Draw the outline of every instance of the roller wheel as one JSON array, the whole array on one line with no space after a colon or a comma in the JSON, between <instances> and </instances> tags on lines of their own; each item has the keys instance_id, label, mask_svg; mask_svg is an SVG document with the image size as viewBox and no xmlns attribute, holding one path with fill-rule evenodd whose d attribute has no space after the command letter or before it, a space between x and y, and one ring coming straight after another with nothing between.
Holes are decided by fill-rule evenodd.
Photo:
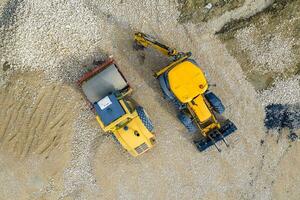
<instances>
[{"instance_id":1,"label":"roller wheel","mask_svg":"<svg viewBox=\"0 0 300 200\"><path fill-rule=\"evenodd\" d=\"M178 118L190 133L195 133L197 131L197 127L194 123L191 118L182 112L180 112L178 116Z\"/></svg>"},{"instance_id":2,"label":"roller wheel","mask_svg":"<svg viewBox=\"0 0 300 200\"><path fill-rule=\"evenodd\" d=\"M139 117L146 128L151 132L152 132L154 128L152 123L149 117L145 111L143 107L138 106L136 109L137 112Z\"/></svg>"},{"instance_id":3,"label":"roller wheel","mask_svg":"<svg viewBox=\"0 0 300 200\"><path fill-rule=\"evenodd\" d=\"M223 104L219 98L212 92L209 92L205 93L205 96L208 101L216 112L220 114L222 114L225 110L225 108Z\"/></svg>"},{"instance_id":4,"label":"roller wheel","mask_svg":"<svg viewBox=\"0 0 300 200\"><path fill-rule=\"evenodd\" d=\"M121 145L119 141L113 133L111 135L114 141L119 145Z\"/></svg>"}]
</instances>

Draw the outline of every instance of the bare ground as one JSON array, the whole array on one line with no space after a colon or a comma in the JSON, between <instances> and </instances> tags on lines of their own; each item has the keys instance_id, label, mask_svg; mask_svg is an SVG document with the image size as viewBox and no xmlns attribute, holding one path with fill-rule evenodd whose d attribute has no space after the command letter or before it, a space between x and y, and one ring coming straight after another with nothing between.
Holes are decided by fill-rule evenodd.
<instances>
[{"instance_id":1,"label":"bare ground","mask_svg":"<svg viewBox=\"0 0 300 200\"><path fill-rule=\"evenodd\" d=\"M250 18L244 18L227 23L218 33L219 36L225 44L231 55L233 55L239 62L247 78L257 90L263 90L271 87L276 79L285 80L299 75L300 66L300 62L299 58L300 54L300 42L299 38L300 14L298 11L300 7L300 2L292 0L277 0L263 12L261 12Z\"/></svg>"},{"instance_id":2,"label":"bare ground","mask_svg":"<svg viewBox=\"0 0 300 200\"><path fill-rule=\"evenodd\" d=\"M59 84L48 84L42 81L43 77L41 73L30 72L32 73L19 73L12 76L5 86L1 88L0 93L1 100L0 109L1 126L0 126L1 172L2 181L8 184L2 184L1 189L2 199L26 199L41 198L45 196L45 192L50 191L58 193L58 185L62 185L62 169L67 167L70 156L71 140L73 134L72 125L76 114L72 109L71 98L68 96L73 93L73 89L65 85Z\"/></svg>"},{"instance_id":3,"label":"bare ground","mask_svg":"<svg viewBox=\"0 0 300 200\"><path fill-rule=\"evenodd\" d=\"M15 39L6 41L8 45L1 49L4 53L1 59L2 65L7 61L12 67L1 72L3 83L1 90L1 120L1 135L6 136L0 140L1 149L0 178L1 182L7 182L0 190L6 199L184 199L298 199L300 195L298 189L300 184L298 167L300 163L298 143L289 143L287 139L277 140L278 134L274 133L266 134L264 126L264 110L252 85L247 81L239 64L229 53L224 44L213 34L231 19L251 15L263 8L269 2L261 1L246 1L244 6L212 20L202 26L191 24L178 24L177 20L179 15L176 3L167 1L148 1L143 4L137 1L127 2L119 2L91 0L89 1L75 1L71 4L58 2L54 4L43 3L24 6L33 10L28 14L33 20L37 13L46 18L49 26L42 26L38 29L28 29L24 32L26 26L18 25L15 31ZM153 70L167 61L152 51L138 52L132 50L132 34L138 30L157 36L161 40L181 50L191 50L195 59L201 64L209 76L210 82L217 83L217 87L212 88L221 98L226 106L226 115L236 123L239 129L229 140L231 144L230 148L222 147L222 154L213 149L205 153L197 152L184 128L178 121L173 107L163 100L158 84L151 74ZM138 158L132 158L113 142L113 138L103 135L89 111L81 108L84 104L79 91L72 83L76 78L83 65L103 56L103 52L112 53L135 90L133 98L148 110L155 127L158 144L153 150ZM35 45L36 38L47 47ZM9 132L16 137L9 144ZM43 35L45 30L49 32L43 37L36 37L37 33ZM43 71L39 77L31 71ZM281 137L285 138L288 130L283 130ZM26 110L32 119L23 116ZM26 97L23 102L17 94ZM7 115L16 120L7 120ZM28 92L28 96L24 95L23 89ZM55 42L50 39L56 36ZM24 38L31 38L27 42ZM13 112L18 109L22 112ZM19 46L22 53L18 52ZM54 24L60 24L59 28ZM23 43L27 44L25 49Z\"/></svg>"}]
</instances>

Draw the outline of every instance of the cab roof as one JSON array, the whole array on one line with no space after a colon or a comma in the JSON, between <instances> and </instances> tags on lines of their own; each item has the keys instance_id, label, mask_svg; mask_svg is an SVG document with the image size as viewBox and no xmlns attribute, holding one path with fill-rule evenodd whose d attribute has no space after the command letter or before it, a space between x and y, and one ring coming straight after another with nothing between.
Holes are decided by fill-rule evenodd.
<instances>
[{"instance_id":1,"label":"cab roof","mask_svg":"<svg viewBox=\"0 0 300 200\"><path fill-rule=\"evenodd\" d=\"M182 103L186 103L192 101L193 98L200 94L202 94L207 90L208 86L207 81L203 72L200 68L192 62L188 60L186 60L172 68L168 73L168 78L170 89L173 93Z\"/></svg>"}]
</instances>

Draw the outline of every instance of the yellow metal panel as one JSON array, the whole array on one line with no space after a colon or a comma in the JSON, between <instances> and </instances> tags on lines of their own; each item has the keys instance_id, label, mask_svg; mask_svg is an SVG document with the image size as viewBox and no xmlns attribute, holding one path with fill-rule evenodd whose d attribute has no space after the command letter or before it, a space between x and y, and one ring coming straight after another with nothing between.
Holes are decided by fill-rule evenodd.
<instances>
[{"instance_id":1,"label":"yellow metal panel","mask_svg":"<svg viewBox=\"0 0 300 200\"><path fill-rule=\"evenodd\" d=\"M125 104L123 100L119 100L122 106L126 113L126 114L121 117L108 125L109 126L104 126L99 116L95 116L97 121L101 127L105 132L112 132L116 137L121 144L131 155L136 156L137 156L143 153L152 148L154 144L150 141L156 137L146 128L141 120L138 115L136 110L132 113L130 113ZM147 150L139 154L135 151L135 148L143 144L143 143L147 144L148 148Z\"/></svg>"},{"instance_id":2,"label":"yellow metal panel","mask_svg":"<svg viewBox=\"0 0 300 200\"><path fill-rule=\"evenodd\" d=\"M160 76L162 74L168 70L181 62L189 57L190 56L185 56L180 59L161 69L161 70L155 73L154 75L156 78Z\"/></svg>"},{"instance_id":3,"label":"yellow metal panel","mask_svg":"<svg viewBox=\"0 0 300 200\"><path fill-rule=\"evenodd\" d=\"M169 71L168 76L170 87L171 90L174 94L182 103L186 103L189 102L195 97L200 94L202 94L207 90L208 86L206 79L203 72L202 71L199 67L192 63L188 61L183 61L183 62L177 65Z\"/></svg>"},{"instance_id":4,"label":"yellow metal panel","mask_svg":"<svg viewBox=\"0 0 300 200\"><path fill-rule=\"evenodd\" d=\"M199 95L198 97L193 100L193 101L188 103L188 105L193 111L200 121L201 122L203 122L209 119L212 115L211 111L209 109L206 104L204 99L202 95Z\"/></svg>"},{"instance_id":5,"label":"yellow metal panel","mask_svg":"<svg viewBox=\"0 0 300 200\"><path fill-rule=\"evenodd\" d=\"M144 143L146 143L149 148L148 149L148 150L152 148L153 145L149 139L154 138L154 135L150 132L148 130L143 124L139 117L134 117L127 125L126 123L126 128L123 127L118 129L113 132L124 148L130 153L134 156L137 156L137 151L136 153L135 148L143 144Z\"/></svg>"},{"instance_id":6,"label":"yellow metal panel","mask_svg":"<svg viewBox=\"0 0 300 200\"><path fill-rule=\"evenodd\" d=\"M101 128L105 131L104 128L105 130L105 127L100 118L97 114L96 116L96 119L99 124Z\"/></svg>"}]
</instances>

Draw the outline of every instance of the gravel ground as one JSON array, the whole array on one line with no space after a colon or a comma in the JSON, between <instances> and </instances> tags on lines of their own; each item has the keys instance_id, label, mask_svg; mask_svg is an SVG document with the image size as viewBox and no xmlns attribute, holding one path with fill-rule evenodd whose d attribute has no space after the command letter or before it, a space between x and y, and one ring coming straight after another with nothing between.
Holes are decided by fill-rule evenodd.
<instances>
[{"instance_id":1,"label":"gravel ground","mask_svg":"<svg viewBox=\"0 0 300 200\"><path fill-rule=\"evenodd\" d=\"M271 103L284 104L295 104L299 103L300 97L300 76L296 76L286 80L278 80L275 82L273 87L268 90L263 91L259 94L259 98L264 105L273 104Z\"/></svg>"},{"instance_id":2,"label":"gravel ground","mask_svg":"<svg viewBox=\"0 0 300 200\"><path fill-rule=\"evenodd\" d=\"M116 1L104 0L40 1L36 0L26 1L10 0L1 20L1 64L8 62L11 66L10 71L43 71L49 82L61 81L66 84L72 84L84 70L82 66L89 65L94 61L112 53L135 90L133 97L149 112L156 129L158 144L152 151L137 159L131 157L120 149L111 138L99 134L99 126L91 118L90 111L80 109L83 101L74 102L74 109L82 111L74 125L74 133L72 145L72 155L69 166L64 171L64 186L59 198L84 199L191 199L195 198L212 199L272 199L273 191L273 182L279 172L278 164L287 151L289 144L285 139L278 144L270 137L266 136L263 124L264 113L263 106L257 99L257 95L252 86L247 82L239 65L228 53L225 46L212 34L231 19L251 15L271 1L247 1L242 8L225 14L202 27L190 24L179 25L177 19L179 15L176 2L163 0L155 1ZM150 75L154 66L161 66L161 57L150 50L143 52L132 51L132 34L136 30L146 32L183 51L191 50L196 58L210 76L210 81L217 84L217 88L212 88L222 99L227 107L226 115L236 123L239 129L229 140L232 146L227 149L223 146L224 151L219 154L214 149L202 154L197 152L189 139L185 130L177 120L173 108L163 100L156 80ZM260 139L268 141L265 145L261 145ZM270 96L266 94L264 100Z\"/></svg>"},{"instance_id":3,"label":"gravel ground","mask_svg":"<svg viewBox=\"0 0 300 200\"><path fill-rule=\"evenodd\" d=\"M237 42L242 50L247 52L249 54L249 58L252 64L256 66L255 70L257 70L262 73L266 73L270 71L275 72L279 72L283 73L286 69L292 65L295 65L296 59L296 55L292 51L292 47L296 44L295 39L287 38L280 35L280 33L275 33L266 36L260 40L256 38L258 33L256 27L252 25L238 31L235 35Z\"/></svg>"},{"instance_id":4,"label":"gravel ground","mask_svg":"<svg viewBox=\"0 0 300 200\"><path fill-rule=\"evenodd\" d=\"M65 190L59 199L63 199L69 195L75 199L79 199L84 198L84 194L78 193L79 188L80 189L89 191L86 193L95 193L99 192L99 188L96 184L96 180L93 175L92 168L92 164L95 152L94 151L94 146L96 145L96 141L99 140L99 135L101 134L99 128L94 128L90 125L90 121L94 120L94 117L90 111L82 108L82 111L81 111L77 121L75 121L74 126L74 134L72 148L72 158L70 167L65 170L64 174L65 186L64 184Z\"/></svg>"},{"instance_id":5,"label":"gravel ground","mask_svg":"<svg viewBox=\"0 0 300 200\"><path fill-rule=\"evenodd\" d=\"M9 1L8 10L9 14L2 19L1 31L4 37L1 37L3 45L1 49L3 53L2 62L5 60L14 67L14 70L26 71L27 70L41 70L45 72L50 80L54 81L59 80L74 82L81 71L81 66L92 63L93 59L100 59L102 56L100 46L105 44L103 35L105 28L101 26L101 22L97 23L98 19L93 15L92 11L85 6L84 1L63 1L59 0L42 2L38 0L30 1L22 1L15 0Z\"/></svg>"}]
</instances>

